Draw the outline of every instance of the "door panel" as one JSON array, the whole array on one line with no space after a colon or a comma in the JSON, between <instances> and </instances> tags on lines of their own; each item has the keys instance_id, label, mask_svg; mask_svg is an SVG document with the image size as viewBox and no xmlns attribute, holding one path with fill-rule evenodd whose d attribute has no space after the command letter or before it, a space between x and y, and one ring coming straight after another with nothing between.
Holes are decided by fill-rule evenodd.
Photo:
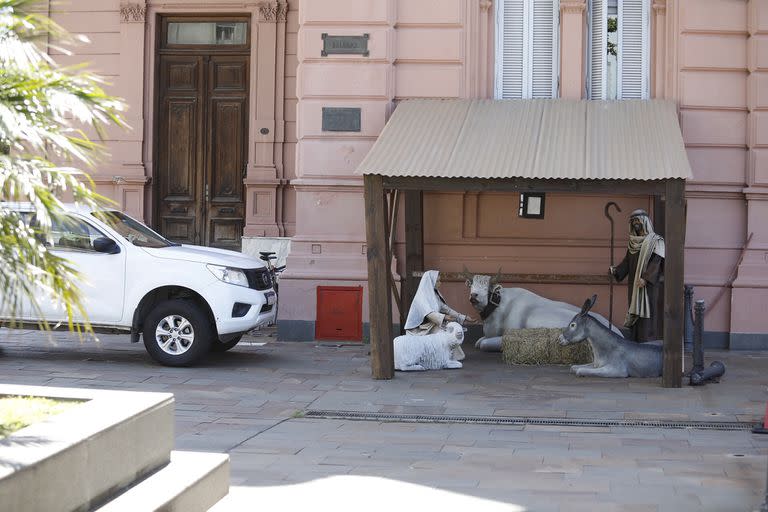
<instances>
[{"instance_id":1,"label":"door panel","mask_svg":"<svg viewBox=\"0 0 768 512\"><path fill-rule=\"evenodd\" d=\"M248 64L247 60L240 57L234 59L231 57L217 57L212 62L213 81L212 88L215 92L223 93L228 92L238 92L244 95L247 93L247 88Z\"/></svg>"},{"instance_id":2,"label":"door panel","mask_svg":"<svg viewBox=\"0 0 768 512\"><path fill-rule=\"evenodd\" d=\"M157 178L159 182L159 223L161 232L171 240L182 243L197 244L201 242L198 226L200 222L198 202L200 198L202 151L201 143L203 111L203 76L201 72L203 58L199 56L162 56L160 62L160 104L161 108L159 124Z\"/></svg>"},{"instance_id":3,"label":"door panel","mask_svg":"<svg viewBox=\"0 0 768 512\"><path fill-rule=\"evenodd\" d=\"M94 324L114 324L121 320L123 313L123 304L125 292L125 278L126 248L115 254L97 253L93 247L93 241L106 235L78 217L71 217L65 222L54 221L52 225L52 244L49 249L56 255L67 260L79 274L76 284L80 292L89 321ZM45 290L41 290L38 296L40 311L47 322L66 321L67 315L63 305L52 300ZM73 318L76 322L86 320L75 310Z\"/></svg>"},{"instance_id":4,"label":"door panel","mask_svg":"<svg viewBox=\"0 0 768 512\"><path fill-rule=\"evenodd\" d=\"M247 131L247 96L248 58L243 56L212 56L209 62L209 95L208 106L210 133L210 162L208 178L210 196L207 205L206 217L208 221L207 238L208 245L229 249L240 250L244 219L244 188L243 181L246 169L247 148L245 143Z\"/></svg>"},{"instance_id":5,"label":"door panel","mask_svg":"<svg viewBox=\"0 0 768 512\"><path fill-rule=\"evenodd\" d=\"M125 292L125 274L126 252L124 248L119 254L108 254L77 252L63 252L52 251L57 255L67 258L80 273L81 279L77 284L84 299L83 303L90 322L96 324L113 324L121 321L123 313L123 303ZM60 310L50 316L50 320L66 320L66 314ZM75 321L84 320L79 314L74 314Z\"/></svg>"},{"instance_id":6,"label":"door panel","mask_svg":"<svg viewBox=\"0 0 768 512\"><path fill-rule=\"evenodd\" d=\"M177 242L240 250L245 214L243 181L247 164L249 68L249 55L223 55L219 54L175 55L161 54L159 76L160 100L158 150L158 226L163 235Z\"/></svg>"}]
</instances>

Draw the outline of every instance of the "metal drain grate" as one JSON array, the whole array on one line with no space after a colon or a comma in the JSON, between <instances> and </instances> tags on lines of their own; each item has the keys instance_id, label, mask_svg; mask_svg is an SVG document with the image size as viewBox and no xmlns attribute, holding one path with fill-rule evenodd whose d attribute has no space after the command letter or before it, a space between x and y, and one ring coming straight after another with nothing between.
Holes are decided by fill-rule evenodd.
<instances>
[{"instance_id":1,"label":"metal drain grate","mask_svg":"<svg viewBox=\"0 0 768 512\"><path fill-rule=\"evenodd\" d=\"M673 429L686 429L728 431L740 431L751 430L754 424L745 422L670 421L654 420L623 420L601 419L561 418L527 417L475 416L453 415L434 415L402 414L350 411L308 410L304 416L309 418L387 422L427 423L452 423L475 424L504 425L543 425L573 427L605 427L628 428Z\"/></svg>"}]
</instances>

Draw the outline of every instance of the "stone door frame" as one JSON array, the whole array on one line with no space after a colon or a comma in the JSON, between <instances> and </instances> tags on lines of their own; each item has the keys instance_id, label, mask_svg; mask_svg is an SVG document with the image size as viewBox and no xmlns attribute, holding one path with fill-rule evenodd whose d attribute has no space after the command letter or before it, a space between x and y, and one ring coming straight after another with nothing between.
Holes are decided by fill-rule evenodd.
<instances>
[{"instance_id":1,"label":"stone door frame","mask_svg":"<svg viewBox=\"0 0 768 512\"><path fill-rule=\"evenodd\" d=\"M137 81L143 85L143 160L150 183L154 174L157 61L158 24L162 15L190 14L199 16L228 14L251 16L251 30L250 85L248 135L248 168L245 180L245 226L243 236L282 236L278 214L278 186L283 184L283 145L285 138L284 122L285 34L288 5L283 0L241 2L189 0L183 4L167 4L159 0L148 1L121 5L121 19L141 18L144 29L144 38L134 33L132 44L124 46L126 52L139 53L144 64ZM145 220L153 225L154 186L149 186L144 189Z\"/></svg>"}]
</instances>

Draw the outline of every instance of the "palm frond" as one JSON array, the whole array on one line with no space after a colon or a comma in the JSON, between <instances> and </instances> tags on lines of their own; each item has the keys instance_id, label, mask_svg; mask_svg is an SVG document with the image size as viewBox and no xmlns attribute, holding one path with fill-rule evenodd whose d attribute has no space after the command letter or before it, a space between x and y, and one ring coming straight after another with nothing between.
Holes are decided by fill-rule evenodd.
<instances>
[{"instance_id":1,"label":"palm frond","mask_svg":"<svg viewBox=\"0 0 768 512\"><path fill-rule=\"evenodd\" d=\"M53 220L63 218L62 196L71 196L76 202L94 207L107 204L108 200L96 193L91 178L76 166L91 166L106 153L102 144L89 138L85 133L92 132L102 139L107 125L124 126L122 101L105 93L103 80L81 67L61 67L47 54L52 39L60 52L77 40L44 15L34 12L36 0L0 0L0 103L0 291L0 311L14 319L24 307L39 319L42 301L53 301L64 310L69 329L76 330L75 317L88 318L76 283L82 277L67 260L49 250ZM29 203L32 212L28 219L6 203ZM50 327L43 318L41 327Z\"/></svg>"}]
</instances>

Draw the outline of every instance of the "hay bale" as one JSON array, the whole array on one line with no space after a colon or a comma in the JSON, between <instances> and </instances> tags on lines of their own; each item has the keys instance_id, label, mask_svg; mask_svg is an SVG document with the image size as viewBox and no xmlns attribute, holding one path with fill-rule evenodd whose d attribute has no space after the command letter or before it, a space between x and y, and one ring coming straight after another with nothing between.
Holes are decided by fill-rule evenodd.
<instances>
[{"instance_id":1,"label":"hay bale","mask_svg":"<svg viewBox=\"0 0 768 512\"><path fill-rule=\"evenodd\" d=\"M576 364L585 364L592 361L592 356L589 344L585 342L567 346L561 346L557 341L562 329L544 328L513 329L507 331L502 339L502 360L508 364L534 365L557 364L567 365Z\"/></svg>"}]
</instances>

